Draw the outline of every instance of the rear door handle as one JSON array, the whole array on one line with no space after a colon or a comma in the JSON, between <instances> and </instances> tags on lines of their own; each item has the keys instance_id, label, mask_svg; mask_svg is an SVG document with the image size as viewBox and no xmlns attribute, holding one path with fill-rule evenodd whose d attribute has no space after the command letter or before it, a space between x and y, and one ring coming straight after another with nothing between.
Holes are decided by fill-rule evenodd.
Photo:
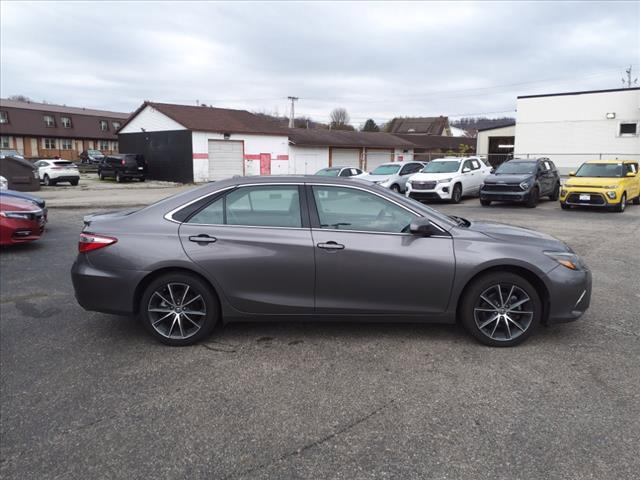
<instances>
[{"instance_id":1,"label":"rear door handle","mask_svg":"<svg viewBox=\"0 0 640 480\"><path fill-rule=\"evenodd\" d=\"M317 246L319 248L332 251L345 249L344 245L340 244L334 241L328 241L330 242L322 243L318 243Z\"/></svg>"},{"instance_id":2,"label":"rear door handle","mask_svg":"<svg viewBox=\"0 0 640 480\"><path fill-rule=\"evenodd\" d=\"M194 236L190 236L188 237L190 241L195 242L200 244L213 243L217 241L217 238L204 234L199 234L201 235Z\"/></svg>"}]
</instances>

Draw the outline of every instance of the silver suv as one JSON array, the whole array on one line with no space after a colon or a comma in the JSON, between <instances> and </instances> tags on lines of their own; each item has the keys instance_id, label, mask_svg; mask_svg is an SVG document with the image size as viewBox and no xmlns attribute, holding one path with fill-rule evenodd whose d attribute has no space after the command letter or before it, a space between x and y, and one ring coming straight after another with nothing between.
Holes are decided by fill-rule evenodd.
<instances>
[{"instance_id":1,"label":"silver suv","mask_svg":"<svg viewBox=\"0 0 640 480\"><path fill-rule=\"evenodd\" d=\"M369 181L399 193L405 193L407 181L410 176L424 169L425 163L414 161L407 161L405 162L397 162L385 163L379 166L371 172L357 177L363 180Z\"/></svg>"}]
</instances>

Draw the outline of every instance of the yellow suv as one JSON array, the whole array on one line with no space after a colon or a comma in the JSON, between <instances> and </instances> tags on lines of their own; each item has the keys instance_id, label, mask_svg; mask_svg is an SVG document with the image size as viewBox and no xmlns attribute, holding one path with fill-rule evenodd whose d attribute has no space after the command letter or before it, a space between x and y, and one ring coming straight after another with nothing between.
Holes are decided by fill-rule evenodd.
<instances>
[{"instance_id":1,"label":"yellow suv","mask_svg":"<svg viewBox=\"0 0 640 480\"><path fill-rule=\"evenodd\" d=\"M639 162L628 160L594 160L583 163L578 170L569 174L572 178L566 181L561 189L560 200L562 209L568 209L573 206L612 207L619 212L623 212L628 202L632 201L635 204L640 204L640 183Z\"/></svg>"}]
</instances>

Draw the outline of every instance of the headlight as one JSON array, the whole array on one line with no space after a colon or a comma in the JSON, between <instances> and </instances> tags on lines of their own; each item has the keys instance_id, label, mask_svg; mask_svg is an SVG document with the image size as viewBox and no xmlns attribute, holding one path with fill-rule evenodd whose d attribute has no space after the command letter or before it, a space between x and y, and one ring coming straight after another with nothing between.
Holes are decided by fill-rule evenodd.
<instances>
[{"instance_id":1,"label":"headlight","mask_svg":"<svg viewBox=\"0 0 640 480\"><path fill-rule=\"evenodd\" d=\"M569 269L574 270L581 270L585 267L581 260L576 254L568 252L544 251L543 253L549 257L556 261L561 265Z\"/></svg>"},{"instance_id":2,"label":"headlight","mask_svg":"<svg viewBox=\"0 0 640 480\"><path fill-rule=\"evenodd\" d=\"M616 192L614 191L609 191L608 190L607 195L610 199L615 199L616 197Z\"/></svg>"},{"instance_id":3,"label":"headlight","mask_svg":"<svg viewBox=\"0 0 640 480\"><path fill-rule=\"evenodd\" d=\"M437 181L438 184L445 183L450 183L452 179L453 178L447 178L438 180Z\"/></svg>"},{"instance_id":4,"label":"headlight","mask_svg":"<svg viewBox=\"0 0 640 480\"><path fill-rule=\"evenodd\" d=\"M561 196L563 197L567 194L567 190L562 189L560 193Z\"/></svg>"},{"instance_id":5,"label":"headlight","mask_svg":"<svg viewBox=\"0 0 640 480\"><path fill-rule=\"evenodd\" d=\"M0 212L0 215L6 218L20 219L29 220L31 214L27 212Z\"/></svg>"},{"instance_id":6,"label":"headlight","mask_svg":"<svg viewBox=\"0 0 640 480\"><path fill-rule=\"evenodd\" d=\"M522 190L527 190L529 188L530 184L527 182L523 182L519 184L519 185Z\"/></svg>"}]
</instances>

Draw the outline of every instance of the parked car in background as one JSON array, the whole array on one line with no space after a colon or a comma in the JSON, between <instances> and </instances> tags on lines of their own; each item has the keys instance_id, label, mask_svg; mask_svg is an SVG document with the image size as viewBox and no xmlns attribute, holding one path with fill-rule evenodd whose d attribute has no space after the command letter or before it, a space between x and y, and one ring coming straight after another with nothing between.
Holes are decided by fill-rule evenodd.
<instances>
[{"instance_id":1,"label":"parked car in background","mask_svg":"<svg viewBox=\"0 0 640 480\"><path fill-rule=\"evenodd\" d=\"M90 164L99 164L105 156L100 150L89 149L82 151L80 155L81 163Z\"/></svg>"},{"instance_id":2,"label":"parked car in background","mask_svg":"<svg viewBox=\"0 0 640 480\"><path fill-rule=\"evenodd\" d=\"M0 176L0 191L9 189L8 188L8 182L6 178L4 176Z\"/></svg>"},{"instance_id":3,"label":"parked car in background","mask_svg":"<svg viewBox=\"0 0 640 480\"><path fill-rule=\"evenodd\" d=\"M347 166L336 166L334 167L330 167L324 168L315 173L315 175L323 176L342 177L348 177L357 176L363 174L363 171L359 168Z\"/></svg>"},{"instance_id":4,"label":"parked car in background","mask_svg":"<svg viewBox=\"0 0 640 480\"><path fill-rule=\"evenodd\" d=\"M30 201L4 195L0 195L0 245L4 246L9 245L30 242L39 239L44 230L45 221L43 211L32 202Z\"/></svg>"},{"instance_id":5,"label":"parked car in background","mask_svg":"<svg viewBox=\"0 0 640 480\"><path fill-rule=\"evenodd\" d=\"M366 173L358 177L359 178L382 186L398 193L402 193L406 191L406 184L409 177L423 169L426 163L411 161L405 162L391 162L380 165L370 173Z\"/></svg>"},{"instance_id":6,"label":"parked car in background","mask_svg":"<svg viewBox=\"0 0 640 480\"><path fill-rule=\"evenodd\" d=\"M48 186L53 186L60 182L68 182L74 186L78 185L80 178L78 167L73 162L66 160L53 159L51 160L39 160L34 163L34 165L38 170L38 174L41 182Z\"/></svg>"},{"instance_id":7,"label":"parked car in background","mask_svg":"<svg viewBox=\"0 0 640 480\"><path fill-rule=\"evenodd\" d=\"M584 163L576 172L570 172L570 179L562 186L560 194L560 201L562 209L568 209L572 206L579 206L612 208L619 212L623 212L629 202L640 205L640 170L638 161L624 160L595 160Z\"/></svg>"},{"instance_id":8,"label":"parked car in background","mask_svg":"<svg viewBox=\"0 0 640 480\"><path fill-rule=\"evenodd\" d=\"M554 201L558 200L560 192L560 177L554 163L547 158L527 159L514 158L501 164L492 175L486 177L480 191L480 201L483 206L489 206L493 201L523 203L530 208L535 208L541 197L547 196Z\"/></svg>"},{"instance_id":9,"label":"parked car in background","mask_svg":"<svg viewBox=\"0 0 640 480\"><path fill-rule=\"evenodd\" d=\"M28 201L32 203L43 211L44 218L46 224L48 211L45 200L39 197L32 195L28 193L5 189L0 189L0 198L6 198L10 199L15 198Z\"/></svg>"},{"instance_id":10,"label":"parked car in background","mask_svg":"<svg viewBox=\"0 0 640 480\"><path fill-rule=\"evenodd\" d=\"M463 196L477 196L485 178L491 174L492 168L486 164L478 157L446 157L431 161L418 173L410 177L407 186L406 195L419 201L430 200L447 200L457 204Z\"/></svg>"},{"instance_id":11,"label":"parked car in background","mask_svg":"<svg viewBox=\"0 0 640 480\"><path fill-rule=\"evenodd\" d=\"M98 175L101 181L109 177L114 178L118 183L129 179L137 179L142 182L146 180L147 164L142 154L118 154L105 156L100 163L98 167Z\"/></svg>"},{"instance_id":12,"label":"parked car in background","mask_svg":"<svg viewBox=\"0 0 640 480\"><path fill-rule=\"evenodd\" d=\"M14 158L25 159L22 155L21 156L17 150L9 149L0 149L0 159L2 159L6 157L16 157Z\"/></svg>"},{"instance_id":13,"label":"parked car in background","mask_svg":"<svg viewBox=\"0 0 640 480\"><path fill-rule=\"evenodd\" d=\"M84 309L114 314L138 314L146 329L159 341L173 345L188 345L206 338L218 323L252 319L325 319L332 318L455 323L459 320L478 341L490 346L513 346L527 339L541 322L547 324L576 320L588 309L591 293L591 272L566 244L544 233L509 225L471 221L441 213L418 202L359 179L299 176L271 176L229 179L207 184L138 210L94 215L86 219L71 272L76 299ZM401 279L401 289L390 286Z\"/></svg>"}]
</instances>

